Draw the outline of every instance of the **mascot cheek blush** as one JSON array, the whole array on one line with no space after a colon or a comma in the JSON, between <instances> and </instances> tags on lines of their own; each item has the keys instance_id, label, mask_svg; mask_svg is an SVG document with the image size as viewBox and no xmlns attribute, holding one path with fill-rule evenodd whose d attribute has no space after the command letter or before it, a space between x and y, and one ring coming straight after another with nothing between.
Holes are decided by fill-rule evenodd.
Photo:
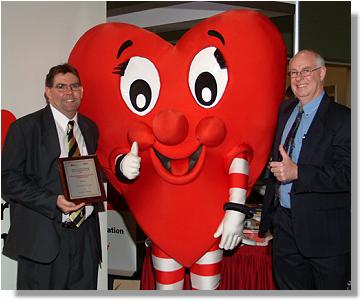
<instances>
[{"instance_id":1,"label":"mascot cheek blush","mask_svg":"<svg viewBox=\"0 0 363 302\"><path fill-rule=\"evenodd\" d=\"M285 47L281 35L267 17L251 11L238 10L227 12L208 18L185 33L175 46L165 41L155 34L131 25L119 23L101 24L91 29L80 38L72 51L69 60L79 71L84 89L84 96L80 111L94 120L98 125L100 132L98 156L110 182L125 198L138 223L153 242L153 261L159 288L179 288L184 267L190 267L193 288L204 288L206 274L212 281L206 286L213 289L219 285L219 265L222 255L217 245L229 250L240 242L244 214L233 210L224 210L224 203L243 204L264 167L267 161L275 129L278 107L283 95L285 80ZM119 164L124 155L134 160L130 167L132 181L122 181L124 172ZM164 263L169 263L170 267L163 268ZM204 264L209 272L203 272Z\"/></svg>"}]
</instances>

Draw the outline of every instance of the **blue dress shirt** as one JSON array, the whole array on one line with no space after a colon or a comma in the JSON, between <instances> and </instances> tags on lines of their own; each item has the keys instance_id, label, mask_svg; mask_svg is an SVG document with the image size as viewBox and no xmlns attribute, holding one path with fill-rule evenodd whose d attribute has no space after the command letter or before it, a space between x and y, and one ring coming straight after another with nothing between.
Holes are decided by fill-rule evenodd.
<instances>
[{"instance_id":1,"label":"blue dress shirt","mask_svg":"<svg viewBox=\"0 0 363 302\"><path fill-rule=\"evenodd\" d=\"M300 124L295 137L294 144L294 148L292 153L291 158L293 162L297 163L302 145L303 140L308 131L313 119L314 119L315 115L323 97L324 93L323 91L319 96L303 106L304 113L303 113ZM291 208L291 202L290 195L292 184L292 182L282 182L280 186L280 205L286 208ZM281 140L281 144L283 145L290 129L295 120L298 113L299 107L298 103L292 112L285 126Z\"/></svg>"}]
</instances>

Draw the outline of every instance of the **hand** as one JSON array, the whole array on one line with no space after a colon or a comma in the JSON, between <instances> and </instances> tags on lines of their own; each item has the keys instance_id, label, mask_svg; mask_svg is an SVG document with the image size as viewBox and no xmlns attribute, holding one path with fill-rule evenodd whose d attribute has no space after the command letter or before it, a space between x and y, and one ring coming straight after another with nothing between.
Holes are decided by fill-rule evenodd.
<instances>
[{"instance_id":1,"label":"hand","mask_svg":"<svg viewBox=\"0 0 363 302\"><path fill-rule=\"evenodd\" d=\"M224 217L219 226L214 236L216 238L222 235L219 247L226 250L233 249L241 242L243 234L243 223L246 215L237 211L230 210L226 210Z\"/></svg>"},{"instance_id":2,"label":"hand","mask_svg":"<svg viewBox=\"0 0 363 302\"><path fill-rule=\"evenodd\" d=\"M67 214L76 211L85 206L85 203L76 204L65 199L66 198L62 195L58 195L56 204L59 209L60 209L62 213Z\"/></svg>"},{"instance_id":3,"label":"hand","mask_svg":"<svg viewBox=\"0 0 363 302\"><path fill-rule=\"evenodd\" d=\"M136 178L139 174L141 158L138 155L138 144L137 142L133 142L130 152L123 158L120 164L120 168L123 175L130 180L132 180Z\"/></svg>"},{"instance_id":4,"label":"hand","mask_svg":"<svg viewBox=\"0 0 363 302\"><path fill-rule=\"evenodd\" d=\"M280 153L282 157L282 161L280 162L273 161L269 164L271 172L272 172L278 181L282 182L290 182L294 180L298 179L298 168L297 164L293 162L284 149L282 145L280 145L279 148Z\"/></svg>"}]
</instances>

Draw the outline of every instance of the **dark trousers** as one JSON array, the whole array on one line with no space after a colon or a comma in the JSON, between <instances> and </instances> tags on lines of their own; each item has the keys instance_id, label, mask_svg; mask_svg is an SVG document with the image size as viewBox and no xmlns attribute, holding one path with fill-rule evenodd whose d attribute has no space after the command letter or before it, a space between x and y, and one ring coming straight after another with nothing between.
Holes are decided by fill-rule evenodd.
<instances>
[{"instance_id":1,"label":"dark trousers","mask_svg":"<svg viewBox=\"0 0 363 302\"><path fill-rule=\"evenodd\" d=\"M97 289L98 263L99 263L98 248L95 231L96 227L96 223L94 217L90 217L78 228L70 229L62 227L60 252L53 262L45 264L36 262L26 258L22 257L18 260L17 289L20 290L68 290L88 290Z\"/></svg>"},{"instance_id":2,"label":"dark trousers","mask_svg":"<svg viewBox=\"0 0 363 302\"><path fill-rule=\"evenodd\" d=\"M331 257L320 258L308 257L304 257L300 252L296 244L294 232L291 217L291 210L279 206L276 211L274 219L273 259L273 268L276 281L280 289L292 289L311 290L315 289L326 290L342 290L347 289L347 284L349 277L349 254L344 254ZM339 244L339 240L337 237L337 244Z\"/></svg>"}]
</instances>

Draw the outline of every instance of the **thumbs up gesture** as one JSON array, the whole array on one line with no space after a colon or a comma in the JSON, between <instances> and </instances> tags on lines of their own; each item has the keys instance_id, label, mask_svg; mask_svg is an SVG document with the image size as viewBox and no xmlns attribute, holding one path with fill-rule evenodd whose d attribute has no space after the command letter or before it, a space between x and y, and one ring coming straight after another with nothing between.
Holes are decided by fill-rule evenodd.
<instances>
[{"instance_id":1,"label":"thumbs up gesture","mask_svg":"<svg viewBox=\"0 0 363 302\"><path fill-rule=\"evenodd\" d=\"M284 149L282 145L279 146L279 151L283 160L280 162L273 161L269 164L271 172L272 172L278 181L282 182L290 182L294 180L298 179L298 167L296 163L292 161L292 160L289 156Z\"/></svg>"},{"instance_id":2,"label":"thumbs up gesture","mask_svg":"<svg viewBox=\"0 0 363 302\"><path fill-rule=\"evenodd\" d=\"M141 159L138 155L138 144L136 141L132 144L130 152L123 158L120 164L120 168L123 175L130 180L132 180L136 178L139 174Z\"/></svg>"}]
</instances>

